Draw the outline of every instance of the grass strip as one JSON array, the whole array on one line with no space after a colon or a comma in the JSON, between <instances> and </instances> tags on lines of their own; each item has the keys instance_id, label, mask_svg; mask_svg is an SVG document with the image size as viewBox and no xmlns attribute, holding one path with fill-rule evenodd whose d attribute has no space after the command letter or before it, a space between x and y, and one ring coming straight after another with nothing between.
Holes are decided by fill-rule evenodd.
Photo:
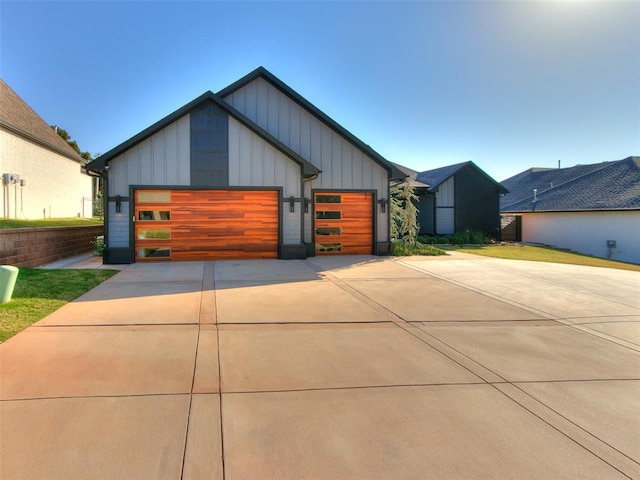
<instances>
[{"instance_id":1,"label":"grass strip","mask_svg":"<svg viewBox=\"0 0 640 480\"><path fill-rule=\"evenodd\" d=\"M70 301L73 300L117 273L117 270L90 269L42 269L20 268L19 274L11 301L0 306L0 342L3 342L25 328L48 315Z\"/></svg>"},{"instance_id":2,"label":"grass strip","mask_svg":"<svg viewBox=\"0 0 640 480\"><path fill-rule=\"evenodd\" d=\"M37 220L4 219L0 219L0 229L5 228L28 228L57 227L86 226L99 225L104 224L103 219L99 218L81 218L73 217L71 218L41 219Z\"/></svg>"},{"instance_id":3,"label":"grass strip","mask_svg":"<svg viewBox=\"0 0 640 480\"><path fill-rule=\"evenodd\" d=\"M440 247L449 251L453 250L468 253L496 258L533 261L578 265L610 268L634 271L640 271L640 265L599 258L566 250L548 247L528 245L519 245L484 245L459 247L449 246Z\"/></svg>"}]
</instances>

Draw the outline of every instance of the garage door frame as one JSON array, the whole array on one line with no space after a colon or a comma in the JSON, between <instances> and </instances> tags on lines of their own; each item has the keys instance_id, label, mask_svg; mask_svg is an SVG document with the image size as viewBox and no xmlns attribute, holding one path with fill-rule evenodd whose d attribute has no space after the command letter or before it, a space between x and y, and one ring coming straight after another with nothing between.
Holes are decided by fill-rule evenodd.
<instances>
[{"instance_id":1,"label":"garage door frame","mask_svg":"<svg viewBox=\"0 0 640 480\"><path fill-rule=\"evenodd\" d=\"M281 254L283 233L283 187L263 186L250 186L246 187L242 186L215 187L203 186L179 185L129 185L129 192L130 205L129 214L129 243L131 247L131 264L136 261L135 225L134 220L136 208L136 192L139 190L166 190L219 191L275 191L278 195L277 206L278 204L277 218L278 224L277 241L278 245L277 250L277 258L281 258Z\"/></svg>"},{"instance_id":2,"label":"garage door frame","mask_svg":"<svg viewBox=\"0 0 640 480\"><path fill-rule=\"evenodd\" d=\"M371 249L370 254L375 254L377 242L377 217L376 206L378 205L377 194L377 190L373 189L347 189L325 188L311 189L312 206L311 225L311 236L313 247L313 255L316 255L316 201L315 203L316 194L329 194L333 193L338 194L360 193L371 194L372 198L371 206L372 224Z\"/></svg>"}]
</instances>

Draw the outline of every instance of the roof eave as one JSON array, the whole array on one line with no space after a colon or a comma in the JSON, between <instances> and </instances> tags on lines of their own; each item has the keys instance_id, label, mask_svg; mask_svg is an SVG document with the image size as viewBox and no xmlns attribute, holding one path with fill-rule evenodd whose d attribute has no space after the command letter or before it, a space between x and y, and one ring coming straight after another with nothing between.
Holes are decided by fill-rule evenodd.
<instances>
[{"instance_id":1,"label":"roof eave","mask_svg":"<svg viewBox=\"0 0 640 480\"><path fill-rule=\"evenodd\" d=\"M216 93L221 99L231 94L258 78L263 78L290 98L295 102L314 116L329 126L335 131L349 141L361 151L370 157L388 171L389 180L403 180L407 175L390 162L335 121L310 102L295 91L262 66L260 66L251 72L235 82Z\"/></svg>"},{"instance_id":2,"label":"roof eave","mask_svg":"<svg viewBox=\"0 0 640 480\"><path fill-rule=\"evenodd\" d=\"M37 137L2 119L0 119L0 127L20 136L42 147L52 151L84 166L87 162L79 155L75 155Z\"/></svg>"},{"instance_id":3,"label":"roof eave","mask_svg":"<svg viewBox=\"0 0 640 480\"><path fill-rule=\"evenodd\" d=\"M100 173L105 171L109 162L124 152L150 137L171 123L186 115L197 106L206 101L212 101L239 122L251 130L300 165L304 176L310 176L319 174L320 170L312 164L294 152L285 145L227 103L211 91L208 91L193 100L152 125L96 159L89 164L87 168L92 171Z\"/></svg>"}]
</instances>

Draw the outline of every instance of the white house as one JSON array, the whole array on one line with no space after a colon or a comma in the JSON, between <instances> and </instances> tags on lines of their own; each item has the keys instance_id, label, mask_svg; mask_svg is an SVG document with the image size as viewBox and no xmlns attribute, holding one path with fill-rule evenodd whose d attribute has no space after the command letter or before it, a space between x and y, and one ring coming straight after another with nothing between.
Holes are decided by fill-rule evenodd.
<instances>
[{"instance_id":1,"label":"white house","mask_svg":"<svg viewBox=\"0 0 640 480\"><path fill-rule=\"evenodd\" d=\"M76 152L0 78L0 174L2 178L2 196L0 200L0 216L4 218L32 219L92 216L92 178L81 171L86 161Z\"/></svg>"},{"instance_id":2,"label":"white house","mask_svg":"<svg viewBox=\"0 0 640 480\"><path fill-rule=\"evenodd\" d=\"M532 168L500 183L510 191L501 199L501 212L503 216L516 216L521 218L521 241L550 245L600 257L640 264L640 157L629 157L622 160L560 169L548 169Z\"/></svg>"}]
</instances>

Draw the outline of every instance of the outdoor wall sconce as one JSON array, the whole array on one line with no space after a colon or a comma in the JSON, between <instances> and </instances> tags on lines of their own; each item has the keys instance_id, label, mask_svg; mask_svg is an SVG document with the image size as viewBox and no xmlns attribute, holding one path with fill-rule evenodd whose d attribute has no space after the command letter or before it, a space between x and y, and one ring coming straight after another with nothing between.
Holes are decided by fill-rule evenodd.
<instances>
[{"instance_id":1,"label":"outdoor wall sconce","mask_svg":"<svg viewBox=\"0 0 640 480\"><path fill-rule=\"evenodd\" d=\"M289 200L290 212L295 212L295 198L294 196L290 196Z\"/></svg>"},{"instance_id":2,"label":"outdoor wall sconce","mask_svg":"<svg viewBox=\"0 0 640 480\"><path fill-rule=\"evenodd\" d=\"M305 213L309 213L309 207L310 199L305 197L304 200L304 211Z\"/></svg>"},{"instance_id":3,"label":"outdoor wall sconce","mask_svg":"<svg viewBox=\"0 0 640 480\"><path fill-rule=\"evenodd\" d=\"M384 213L386 212L386 206L388 202L387 199L383 198L379 201L381 208L381 212Z\"/></svg>"},{"instance_id":4,"label":"outdoor wall sconce","mask_svg":"<svg viewBox=\"0 0 640 480\"><path fill-rule=\"evenodd\" d=\"M116 195L116 200L115 209L116 213L121 213L121 197L120 195Z\"/></svg>"}]
</instances>

